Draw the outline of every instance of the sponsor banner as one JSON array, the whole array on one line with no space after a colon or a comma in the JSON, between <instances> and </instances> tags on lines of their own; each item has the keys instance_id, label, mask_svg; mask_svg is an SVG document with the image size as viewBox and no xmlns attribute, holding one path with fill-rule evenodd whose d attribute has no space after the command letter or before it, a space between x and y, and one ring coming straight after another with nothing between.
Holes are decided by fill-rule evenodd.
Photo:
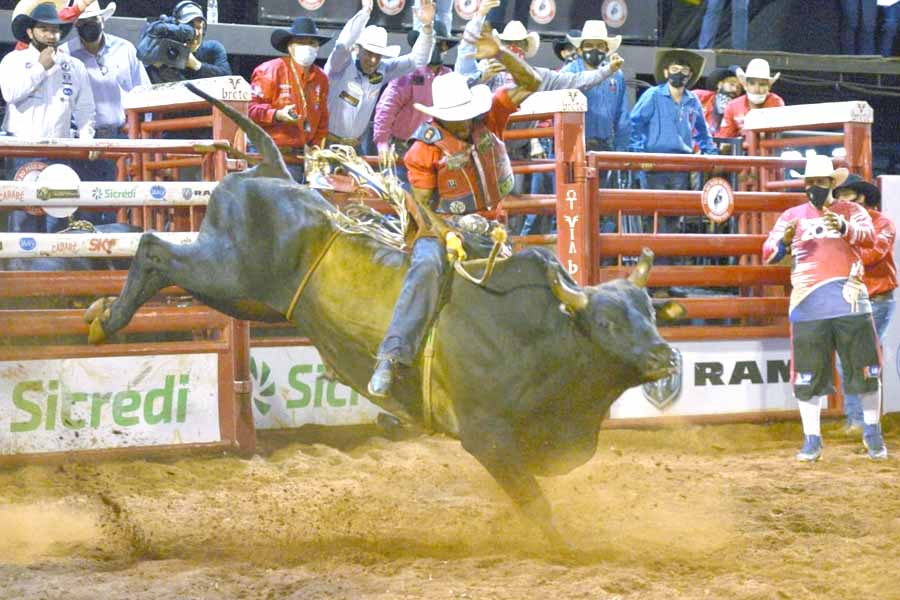
<instances>
[{"instance_id":1,"label":"sponsor banner","mask_svg":"<svg viewBox=\"0 0 900 600\"><path fill-rule=\"evenodd\" d=\"M184 82L169 82L137 87L129 92L123 93L122 98L123 108L127 110L132 109L150 109L156 107L166 107L184 104L196 104L203 101L184 86ZM221 76L193 80L189 82L216 99L223 101L249 102L252 98L252 89L249 83L240 76Z\"/></svg>"},{"instance_id":2,"label":"sponsor banner","mask_svg":"<svg viewBox=\"0 0 900 600\"><path fill-rule=\"evenodd\" d=\"M0 233L0 258L69 257L101 258L120 257L131 257L136 252L142 233L102 234L79 233L81 234L26 234ZM193 243L197 237L197 232L170 233L166 232L153 232L156 237L173 244L184 245Z\"/></svg>"},{"instance_id":3,"label":"sponsor banner","mask_svg":"<svg viewBox=\"0 0 900 600\"><path fill-rule=\"evenodd\" d=\"M251 374L253 382L253 409L255 426L260 429L277 429L298 427L305 424L346 425L371 423L382 410L348 387L321 377L325 369L317 350L311 346L292 347L263 347L253 348L251 354Z\"/></svg>"},{"instance_id":4,"label":"sponsor banner","mask_svg":"<svg viewBox=\"0 0 900 600\"><path fill-rule=\"evenodd\" d=\"M189 443L215 442L220 440L217 373L217 354L68 359L47 361L22 361L0 362L0 455L104 449Z\"/></svg>"},{"instance_id":5,"label":"sponsor banner","mask_svg":"<svg viewBox=\"0 0 900 600\"><path fill-rule=\"evenodd\" d=\"M790 381L790 344L787 338L697 342L680 342L673 344L681 353L682 375L627 390L611 407L610 418L639 418L665 416L719 414L789 410L797 409L797 404L792 395Z\"/></svg>"},{"instance_id":6,"label":"sponsor banner","mask_svg":"<svg viewBox=\"0 0 900 600\"><path fill-rule=\"evenodd\" d=\"M206 206L217 182L83 182L75 186L54 187L34 181L10 181L0 184L0 208L18 208L28 206L48 207L77 205L82 206L180 206L195 205Z\"/></svg>"}]
</instances>

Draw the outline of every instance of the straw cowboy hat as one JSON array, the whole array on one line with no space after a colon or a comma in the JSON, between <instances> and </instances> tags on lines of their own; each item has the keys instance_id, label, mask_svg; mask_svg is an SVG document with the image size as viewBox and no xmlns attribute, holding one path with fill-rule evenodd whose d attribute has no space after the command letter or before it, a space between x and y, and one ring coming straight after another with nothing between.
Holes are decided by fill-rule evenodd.
<instances>
[{"instance_id":1,"label":"straw cowboy hat","mask_svg":"<svg viewBox=\"0 0 900 600\"><path fill-rule=\"evenodd\" d=\"M658 51L656 55L655 76L657 83L662 83L667 80L663 73L666 67L675 62L690 67L692 74L686 85L687 88L692 88L699 79L702 73L705 62L705 58L701 55L692 51L683 49L670 49Z\"/></svg>"},{"instance_id":2,"label":"straw cowboy hat","mask_svg":"<svg viewBox=\"0 0 900 600\"><path fill-rule=\"evenodd\" d=\"M487 85L480 84L469 87L467 78L459 73L454 71L434 78L432 86L433 105L429 107L416 102L412 105L418 110L437 119L445 121L464 121L472 119L487 112L492 108L493 94Z\"/></svg>"},{"instance_id":3,"label":"straw cowboy hat","mask_svg":"<svg viewBox=\"0 0 900 600\"><path fill-rule=\"evenodd\" d=\"M779 78L781 73L777 73L771 77L770 67L769 63L764 59L760 58L754 58L748 64L746 72L739 67L736 70L736 75L746 87L746 79L761 79L768 80L772 84Z\"/></svg>"},{"instance_id":4,"label":"straw cowboy hat","mask_svg":"<svg viewBox=\"0 0 900 600\"><path fill-rule=\"evenodd\" d=\"M582 42L589 40L597 40L604 41L608 48L607 52L611 54L617 50L621 45L622 39L621 35L610 37L607 31L607 27L604 21L600 20L586 20L578 37L572 36L568 36L570 40L575 47L580 49Z\"/></svg>"},{"instance_id":5,"label":"straw cowboy hat","mask_svg":"<svg viewBox=\"0 0 900 600\"><path fill-rule=\"evenodd\" d=\"M803 173L793 170L789 171L792 177L805 179L823 177L827 177L832 179L834 188L840 187L848 177L849 173L848 169L844 168L834 169L831 157L816 154L808 157L805 165L805 169Z\"/></svg>"},{"instance_id":6,"label":"straw cowboy hat","mask_svg":"<svg viewBox=\"0 0 900 600\"><path fill-rule=\"evenodd\" d=\"M373 53L390 58L394 58L400 55L401 49L401 45L388 45L388 35L386 30L382 27L374 25L368 25L362 32L357 41L359 46Z\"/></svg>"},{"instance_id":7,"label":"straw cowboy hat","mask_svg":"<svg viewBox=\"0 0 900 600\"><path fill-rule=\"evenodd\" d=\"M314 21L308 17L302 16L294 19L291 27L275 29L270 36L270 44L277 50L282 53L287 53L287 46L292 39L299 38L312 38L318 40L320 45L323 45L332 39L330 35L325 35L320 33Z\"/></svg>"},{"instance_id":8,"label":"straw cowboy hat","mask_svg":"<svg viewBox=\"0 0 900 600\"><path fill-rule=\"evenodd\" d=\"M536 32L528 32L522 22L517 20L513 20L506 24L502 33L493 30L494 35L503 42L513 42L523 47L526 58L531 58L537 53L540 43L540 35Z\"/></svg>"},{"instance_id":9,"label":"straw cowboy hat","mask_svg":"<svg viewBox=\"0 0 900 600\"><path fill-rule=\"evenodd\" d=\"M67 0L20 0L13 11L11 27L12 33L15 39L26 44L30 43L30 39L27 34L27 29L32 28L36 22L59 25L61 34L60 39L66 38L75 24L63 22L57 12L67 6Z\"/></svg>"},{"instance_id":10,"label":"straw cowboy hat","mask_svg":"<svg viewBox=\"0 0 900 600\"><path fill-rule=\"evenodd\" d=\"M878 207L881 201L881 191L877 186L867 181L855 174L850 174L844 182L834 188L833 193L836 196L841 189L850 189L865 196L865 206Z\"/></svg>"},{"instance_id":11,"label":"straw cowboy hat","mask_svg":"<svg viewBox=\"0 0 900 600\"><path fill-rule=\"evenodd\" d=\"M88 5L87 7L78 18L78 20L90 19L97 17L104 21L112 17L116 10L117 6L115 2L109 2L104 10L100 8L99 2L95 1Z\"/></svg>"}]
</instances>

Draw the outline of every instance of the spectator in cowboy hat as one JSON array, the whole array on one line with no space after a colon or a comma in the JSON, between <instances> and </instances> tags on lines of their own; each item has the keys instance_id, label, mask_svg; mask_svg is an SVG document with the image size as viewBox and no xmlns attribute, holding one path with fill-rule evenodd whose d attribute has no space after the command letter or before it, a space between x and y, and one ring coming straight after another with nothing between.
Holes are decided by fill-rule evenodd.
<instances>
[{"instance_id":1,"label":"spectator in cowboy hat","mask_svg":"<svg viewBox=\"0 0 900 600\"><path fill-rule=\"evenodd\" d=\"M765 59L759 58L753 58L749 63L746 71L740 68L736 68L736 74L745 90L745 94L730 102L726 107L719 132L719 137L742 137L744 120L749 111L756 108L767 108L785 106L784 100L776 94L771 92L771 88L780 76L780 72L771 76L769 63Z\"/></svg>"},{"instance_id":2,"label":"spectator in cowboy hat","mask_svg":"<svg viewBox=\"0 0 900 600\"><path fill-rule=\"evenodd\" d=\"M743 93L743 88L737 74L738 66L732 66L725 68L717 68L706 77L706 89L698 89L692 90L703 106L705 119L711 135L716 136L721 124L724 113L728 104Z\"/></svg>"},{"instance_id":3,"label":"spectator in cowboy hat","mask_svg":"<svg viewBox=\"0 0 900 600\"><path fill-rule=\"evenodd\" d=\"M312 19L302 16L295 19L290 28L275 29L270 36L270 44L284 56L262 63L254 69L251 80L253 95L249 108L249 116L266 130L278 146L290 153L302 155L307 146L324 146L328 130L328 109L327 102L329 86L328 79L323 70L314 63L320 47L331 40L331 36L321 34ZM297 182L303 182L303 166L291 164L289 168Z\"/></svg>"},{"instance_id":4,"label":"spectator in cowboy hat","mask_svg":"<svg viewBox=\"0 0 900 600\"><path fill-rule=\"evenodd\" d=\"M462 42L457 53L455 71L470 77L472 84L485 83L493 90L500 86L509 84L511 80L508 75L504 75L502 65L497 61L487 60L475 61L472 52L472 44L465 38L474 39L480 34L482 26L487 20L487 15L500 4L500 0L482 0L475 16L467 23ZM529 32L521 21L509 21L501 32L493 31L503 45L521 59L526 60L533 57L539 49L540 37L537 32Z\"/></svg>"},{"instance_id":5,"label":"spectator in cowboy hat","mask_svg":"<svg viewBox=\"0 0 900 600\"><path fill-rule=\"evenodd\" d=\"M177 68L162 64L156 64L148 65L148 75L153 83L179 81L231 75L231 68L228 62L227 52L222 44L218 41L205 39L207 24L202 8L192 0L184 0L174 5L172 17L179 23L192 26L194 30L194 39L186 45L189 49L185 69Z\"/></svg>"},{"instance_id":6,"label":"spectator in cowboy hat","mask_svg":"<svg viewBox=\"0 0 900 600\"><path fill-rule=\"evenodd\" d=\"M775 264L790 254L792 288L789 310L792 358L791 378L802 421L804 442L795 459L806 462L818 460L823 452L819 411L833 389L833 355L836 350L841 360L845 384L848 391L860 395L863 407L864 431L863 440L871 459L885 459L887 454L880 426L880 377L882 365L868 292L861 278L864 268L859 252L873 246L876 240L872 219L864 208L855 203L836 201L833 191L845 182L849 172L844 168L835 169L829 156L813 155L807 159L804 173L792 173L803 178L807 202L790 208L780 215L763 246L762 257L765 264Z\"/></svg>"},{"instance_id":7,"label":"spectator in cowboy hat","mask_svg":"<svg viewBox=\"0 0 900 600\"><path fill-rule=\"evenodd\" d=\"M340 33L324 68L329 80L328 108L329 114L329 133L328 142L358 147L370 121L381 89L391 81L427 64L432 51L433 39L432 23L434 18L435 7L431 0L424 0L416 15L423 24L421 33L409 54L400 57L400 45L388 45L388 35L384 28L367 24L372 10L372 0L363 0L361 10L349 20Z\"/></svg>"},{"instance_id":8,"label":"spectator in cowboy hat","mask_svg":"<svg viewBox=\"0 0 900 600\"><path fill-rule=\"evenodd\" d=\"M450 36L443 23L435 21L434 28L435 45L427 65L419 67L412 72L390 82L385 89L376 107L373 125L373 137L382 165L391 157L391 142L395 144L395 152L402 156L409 147L411 138L416 131L428 118L426 114L415 109L413 105L417 103L427 106L433 104L432 91L432 82L436 77L453 71L443 63L446 54L459 43L459 39ZM420 34L415 30L410 30L407 39L412 47ZM405 180L405 166L398 163L398 172Z\"/></svg>"},{"instance_id":9,"label":"spectator in cowboy hat","mask_svg":"<svg viewBox=\"0 0 900 600\"><path fill-rule=\"evenodd\" d=\"M74 137L70 123L74 120L80 139L91 140L94 136L94 122L95 108L90 82L84 65L67 54L56 50L61 41L73 28L73 23L61 20L55 3L26 0L19 3L14 11L11 26L14 39L30 44L26 49L8 53L0 62L0 91L8 104L2 128L10 134L26 140ZM9 231L29 232L46 231L47 223L42 211L13 211L9 217ZM35 158L13 159L13 173L27 162L33 162Z\"/></svg>"},{"instance_id":10,"label":"spectator in cowboy hat","mask_svg":"<svg viewBox=\"0 0 900 600\"><path fill-rule=\"evenodd\" d=\"M872 248L861 248L860 254L865 270L862 280L866 287L872 309L872 315L877 335L882 344L896 305L894 295L898 282L893 250L896 233L895 223L881 212L881 193L878 187L851 173L845 181L834 189L833 194L837 201L854 202L863 206L871 217L875 231L875 242ZM847 422L844 431L848 434L858 434L864 432L864 415L862 402L860 396L849 392L844 386L844 410ZM839 365L838 372L843 372Z\"/></svg>"},{"instance_id":11,"label":"spectator in cowboy hat","mask_svg":"<svg viewBox=\"0 0 900 600\"><path fill-rule=\"evenodd\" d=\"M77 34L61 48L85 65L90 82L95 105L95 138L112 139L126 137L122 131L126 120L121 94L143 85L149 85L150 81L143 64L138 60L135 47L127 40L105 32L105 23L116 11L116 2L109 2L104 9L95 1L86 8L74 23ZM83 180L90 181L117 181L116 161L107 159L79 163L76 168ZM76 214L76 219L82 218L96 224L115 222L115 212L85 211L83 215Z\"/></svg>"},{"instance_id":12,"label":"spectator in cowboy hat","mask_svg":"<svg viewBox=\"0 0 900 600\"><path fill-rule=\"evenodd\" d=\"M78 0L70 4L68 0L24 0L17 3L16 8L13 14L13 19L22 14L26 7L31 7L37 3L52 1L56 6L60 20L66 23L74 22L78 17L86 8L90 4L92 0ZM28 41L18 40L14 50L21 50L26 49L29 45ZM28 11L32 10L28 8Z\"/></svg>"}]
</instances>

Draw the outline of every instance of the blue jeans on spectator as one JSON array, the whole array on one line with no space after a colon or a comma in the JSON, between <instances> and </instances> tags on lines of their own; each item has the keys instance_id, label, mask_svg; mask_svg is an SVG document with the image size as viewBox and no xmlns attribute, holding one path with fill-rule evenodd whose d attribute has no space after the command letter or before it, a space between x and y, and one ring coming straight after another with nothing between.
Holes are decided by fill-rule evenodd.
<instances>
[{"instance_id":1,"label":"blue jeans on spectator","mask_svg":"<svg viewBox=\"0 0 900 600\"><path fill-rule=\"evenodd\" d=\"M883 7L884 13L884 19L880 43L881 56L888 57L892 56L894 42L900 20L900 2L889 7Z\"/></svg>"},{"instance_id":2,"label":"blue jeans on spectator","mask_svg":"<svg viewBox=\"0 0 900 600\"><path fill-rule=\"evenodd\" d=\"M895 309L896 302L892 297L889 299L872 302L872 314L876 331L880 342L883 342L885 334ZM849 394L844 389L844 411L848 424L858 425L863 426L863 408L859 395ZM842 370L838 361L838 372L842 378Z\"/></svg>"},{"instance_id":3,"label":"blue jeans on spectator","mask_svg":"<svg viewBox=\"0 0 900 600\"><path fill-rule=\"evenodd\" d=\"M451 32L453 17L452 8L453 0L435 0L434 4L436 8L434 22L442 22L445 24L447 32ZM419 30L421 29L421 24L418 19L413 18L413 25L414 29ZM421 4L421 0L415 0L414 8L419 8Z\"/></svg>"},{"instance_id":4,"label":"blue jeans on spectator","mask_svg":"<svg viewBox=\"0 0 900 600\"><path fill-rule=\"evenodd\" d=\"M707 6L703 19L699 41L699 49L705 49L713 48L719 29L722 14L726 0L707 0ZM749 12L749 0L731 0L732 26L731 32L733 49L747 50L748 42Z\"/></svg>"},{"instance_id":5,"label":"blue jeans on spectator","mask_svg":"<svg viewBox=\"0 0 900 600\"><path fill-rule=\"evenodd\" d=\"M530 17L530 0L513 0L514 4L513 17L507 18L507 6L511 0L500 0L500 5L489 12L486 19L496 30L501 31L510 20L520 20L527 29Z\"/></svg>"},{"instance_id":6,"label":"blue jeans on spectator","mask_svg":"<svg viewBox=\"0 0 900 600\"><path fill-rule=\"evenodd\" d=\"M842 53L849 55L875 55L876 22L877 14L877 0L841 0L844 21L841 25L841 31Z\"/></svg>"}]
</instances>

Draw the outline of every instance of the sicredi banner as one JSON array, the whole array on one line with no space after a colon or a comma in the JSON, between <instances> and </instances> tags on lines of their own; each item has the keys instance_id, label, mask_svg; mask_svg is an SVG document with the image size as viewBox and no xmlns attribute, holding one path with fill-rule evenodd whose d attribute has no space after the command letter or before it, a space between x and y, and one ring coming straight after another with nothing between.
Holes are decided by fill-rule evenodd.
<instances>
[{"instance_id":1,"label":"sicredi banner","mask_svg":"<svg viewBox=\"0 0 900 600\"><path fill-rule=\"evenodd\" d=\"M797 401L793 399L790 382L790 342L785 338L752 340L733 340L702 342L678 342L673 344L682 355L682 377L674 377L628 390L612 405L610 417L627 419L666 416L718 414L791 410L797 409Z\"/></svg>"},{"instance_id":2,"label":"sicredi banner","mask_svg":"<svg viewBox=\"0 0 900 600\"><path fill-rule=\"evenodd\" d=\"M217 377L219 357L215 354L169 355L133 357L83 358L0 362L0 455L211 442L220 441Z\"/></svg>"},{"instance_id":3,"label":"sicredi banner","mask_svg":"<svg viewBox=\"0 0 900 600\"><path fill-rule=\"evenodd\" d=\"M251 354L251 375L253 382L253 406L255 426L260 429L278 429L298 427L305 424L336 425L371 424L382 410L347 386L321 377L326 369L316 349L310 346L253 348Z\"/></svg>"}]
</instances>

